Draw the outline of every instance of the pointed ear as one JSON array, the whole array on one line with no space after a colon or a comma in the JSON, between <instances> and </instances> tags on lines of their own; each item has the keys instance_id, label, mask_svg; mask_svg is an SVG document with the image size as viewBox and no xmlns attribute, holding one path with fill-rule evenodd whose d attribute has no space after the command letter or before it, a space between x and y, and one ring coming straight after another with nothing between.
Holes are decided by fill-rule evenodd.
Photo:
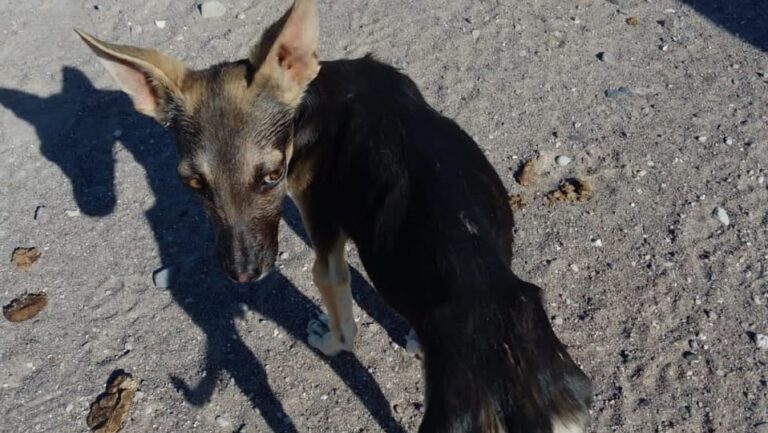
<instances>
[{"instance_id":1,"label":"pointed ear","mask_svg":"<svg viewBox=\"0 0 768 433\"><path fill-rule=\"evenodd\" d=\"M182 63L153 50L108 43L100 40L82 31L75 29L75 31L94 52L122 90L132 98L135 109L141 113L154 118L163 124L167 124L170 119L170 111L169 106L173 102L173 98L181 95L181 85L187 70Z\"/></svg>"},{"instance_id":2,"label":"pointed ear","mask_svg":"<svg viewBox=\"0 0 768 433\"><path fill-rule=\"evenodd\" d=\"M318 74L320 67L316 51L318 46L319 30L319 21L316 6L314 0L295 0L292 7L284 16L265 31L260 42L254 48L251 53L250 60L258 72L257 74L266 79L279 100L289 105L294 106L298 104L307 86Z\"/></svg>"}]
</instances>

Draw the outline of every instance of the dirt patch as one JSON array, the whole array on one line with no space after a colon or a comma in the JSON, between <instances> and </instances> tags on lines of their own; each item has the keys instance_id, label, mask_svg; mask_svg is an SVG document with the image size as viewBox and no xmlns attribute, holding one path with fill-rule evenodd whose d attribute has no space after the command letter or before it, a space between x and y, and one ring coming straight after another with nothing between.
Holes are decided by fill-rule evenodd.
<instances>
[{"instance_id":1,"label":"dirt patch","mask_svg":"<svg viewBox=\"0 0 768 433\"><path fill-rule=\"evenodd\" d=\"M22 322L30 319L38 315L47 305L47 296L45 292L38 292L40 293L26 294L21 296L13 300L8 304L3 307L3 314L6 319L12 322Z\"/></svg>"},{"instance_id":2,"label":"dirt patch","mask_svg":"<svg viewBox=\"0 0 768 433\"><path fill-rule=\"evenodd\" d=\"M584 180L576 179L568 179L563 181L557 189L548 193L546 196L549 205L553 205L557 203L564 203L583 202L590 198L592 194L592 188L591 184Z\"/></svg>"},{"instance_id":3,"label":"dirt patch","mask_svg":"<svg viewBox=\"0 0 768 433\"><path fill-rule=\"evenodd\" d=\"M30 269L33 264L41 257L42 253L38 249L34 247L28 248L23 247L19 247L14 249L12 253L11 262L21 269L26 270Z\"/></svg>"},{"instance_id":4,"label":"dirt patch","mask_svg":"<svg viewBox=\"0 0 768 433\"><path fill-rule=\"evenodd\" d=\"M91 404L89 413L86 421L89 428L96 433L114 433L120 430L129 413L133 398L138 387L138 383L133 379L131 375L121 370L118 370L112 374L107 384L106 391L99 396L95 402Z\"/></svg>"}]
</instances>

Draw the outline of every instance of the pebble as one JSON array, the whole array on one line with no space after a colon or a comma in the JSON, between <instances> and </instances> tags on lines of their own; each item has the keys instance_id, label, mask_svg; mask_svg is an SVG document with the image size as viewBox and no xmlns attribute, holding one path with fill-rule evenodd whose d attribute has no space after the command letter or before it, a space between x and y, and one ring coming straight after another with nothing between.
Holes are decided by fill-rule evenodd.
<instances>
[{"instance_id":1,"label":"pebble","mask_svg":"<svg viewBox=\"0 0 768 433\"><path fill-rule=\"evenodd\" d=\"M473 30L472 33L473 39L477 40L478 39L480 35L480 31L478 30Z\"/></svg>"},{"instance_id":2,"label":"pebble","mask_svg":"<svg viewBox=\"0 0 768 433\"><path fill-rule=\"evenodd\" d=\"M600 52L597 54L597 58L602 62L606 63L611 64L615 63L615 58L612 53L606 52Z\"/></svg>"},{"instance_id":3,"label":"pebble","mask_svg":"<svg viewBox=\"0 0 768 433\"><path fill-rule=\"evenodd\" d=\"M755 338L755 342L758 348L762 350L768 350L768 335L762 334L756 334Z\"/></svg>"},{"instance_id":4,"label":"pebble","mask_svg":"<svg viewBox=\"0 0 768 433\"><path fill-rule=\"evenodd\" d=\"M165 20L155 20L154 22L157 27L161 29L163 29L166 27L167 23L167 21Z\"/></svg>"},{"instance_id":5,"label":"pebble","mask_svg":"<svg viewBox=\"0 0 768 433\"><path fill-rule=\"evenodd\" d=\"M713 211L711 216L725 226L729 226L730 222L730 219L728 214L724 208L720 207L716 207Z\"/></svg>"},{"instance_id":6,"label":"pebble","mask_svg":"<svg viewBox=\"0 0 768 433\"><path fill-rule=\"evenodd\" d=\"M568 267L574 272L579 272L579 268L577 264L572 264Z\"/></svg>"},{"instance_id":7,"label":"pebble","mask_svg":"<svg viewBox=\"0 0 768 433\"><path fill-rule=\"evenodd\" d=\"M279 257L281 260L285 260L289 258L290 256L288 252L282 252L279 255Z\"/></svg>"},{"instance_id":8,"label":"pebble","mask_svg":"<svg viewBox=\"0 0 768 433\"><path fill-rule=\"evenodd\" d=\"M243 12L239 13L236 17L236 18L241 20L246 18L246 16Z\"/></svg>"},{"instance_id":9,"label":"pebble","mask_svg":"<svg viewBox=\"0 0 768 433\"><path fill-rule=\"evenodd\" d=\"M627 97L634 96L634 92L629 88L624 86L619 87L611 88L606 89L604 93L607 98L612 99L623 97Z\"/></svg>"},{"instance_id":10,"label":"pebble","mask_svg":"<svg viewBox=\"0 0 768 433\"><path fill-rule=\"evenodd\" d=\"M66 210L65 213L68 217L76 217L80 216L80 211L76 209L77 210Z\"/></svg>"},{"instance_id":11,"label":"pebble","mask_svg":"<svg viewBox=\"0 0 768 433\"><path fill-rule=\"evenodd\" d=\"M226 7L221 3L217 1L213 0L205 1L199 6L200 13L203 18L215 18L223 16L226 12Z\"/></svg>"},{"instance_id":12,"label":"pebble","mask_svg":"<svg viewBox=\"0 0 768 433\"><path fill-rule=\"evenodd\" d=\"M706 136L697 136L696 138L699 142L703 143L707 141L708 139L708 137Z\"/></svg>"},{"instance_id":13,"label":"pebble","mask_svg":"<svg viewBox=\"0 0 768 433\"><path fill-rule=\"evenodd\" d=\"M564 321L562 317L558 316L554 316L556 317L553 317L552 321L555 325L559 326L563 325Z\"/></svg>"},{"instance_id":14,"label":"pebble","mask_svg":"<svg viewBox=\"0 0 768 433\"><path fill-rule=\"evenodd\" d=\"M218 414L215 418L217 425L223 429L231 429L232 425L230 421L223 416Z\"/></svg>"},{"instance_id":15,"label":"pebble","mask_svg":"<svg viewBox=\"0 0 768 433\"><path fill-rule=\"evenodd\" d=\"M627 8L635 6L637 0L608 0L608 2L618 6L622 8Z\"/></svg>"},{"instance_id":16,"label":"pebble","mask_svg":"<svg viewBox=\"0 0 768 433\"><path fill-rule=\"evenodd\" d=\"M683 353L683 358L687 361L691 363L698 362L700 358L697 354L689 351L687 351Z\"/></svg>"},{"instance_id":17,"label":"pebble","mask_svg":"<svg viewBox=\"0 0 768 433\"><path fill-rule=\"evenodd\" d=\"M593 239L592 241L591 239L591 243L594 247L598 247L598 248L603 246L601 239Z\"/></svg>"},{"instance_id":18,"label":"pebble","mask_svg":"<svg viewBox=\"0 0 768 433\"><path fill-rule=\"evenodd\" d=\"M563 155L559 155L555 160L558 165L564 167L566 166L572 161L570 157Z\"/></svg>"},{"instance_id":19,"label":"pebble","mask_svg":"<svg viewBox=\"0 0 768 433\"><path fill-rule=\"evenodd\" d=\"M121 129L118 129L113 132L113 137L118 138L120 138L122 136L123 132Z\"/></svg>"},{"instance_id":20,"label":"pebble","mask_svg":"<svg viewBox=\"0 0 768 433\"><path fill-rule=\"evenodd\" d=\"M173 267L164 267L160 268L153 272L153 276L152 277L154 285L158 288L165 289L169 287L173 272Z\"/></svg>"},{"instance_id":21,"label":"pebble","mask_svg":"<svg viewBox=\"0 0 768 433\"><path fill-rule=\"evenodd\" d=\"M729 145L733 145L734 141L732 138L728 137L726 137L725 140L725 144L731 146Z\"/></svg>"}]
</instances>

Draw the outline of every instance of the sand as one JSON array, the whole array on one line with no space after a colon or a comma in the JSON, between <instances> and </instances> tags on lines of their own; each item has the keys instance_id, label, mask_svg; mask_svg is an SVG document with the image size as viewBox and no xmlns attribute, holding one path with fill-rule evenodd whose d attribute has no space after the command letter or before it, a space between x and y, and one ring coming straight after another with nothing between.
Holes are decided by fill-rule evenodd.
<instances>
[{"instance_id":1,"label":"sand","mask_svg":"<svg viewBox=\"0 0 768 433\"><path fill-rule=\"evenodd\" d=\"M768 351L757 347L757 334L768 334L768 28L765 1L587 0L464 1L321 0L321 58L355 57L370 51L410 74L436 109L457 120L480 144L510 190L528 204L516 213L515 272L545 288L545 303L559 336L596 384L589 432L766 432L768 420ZM166 131L134 112L96 59L70 29L76 26L111 41L155 47L195 68L244 56L262 29L284 11L288 0L222 1L228 10L221 18L204 19L192 1L1 1L0 9L0 257L0 305L26 292L46 291L49 305L36 318L20 323L0 322L0 432L85 432L88 409L114 370L125 369L140 383L123 432L414 432L423 413L420 363L402 348L409 328L376 299L351 248L359 334L356 354L328 360L305 345L305 325L320 308L309 270L313 256L294 208L288 204L281 229L279 271L260 283L239 290L218 272L207 222L195 198L176 181L174 148ZM589 200L548 205L545 195L566 179L586 179L592 188ZM25 272L9 261L16 247L36 247L43 255ZM536 183L524 188L513 179L523 160L538 160ZM169 289L155 288L152 273L167 266ZM711 216L721 206L730 218L727 226ZM561 154L572 159L564 168L553 161Z\"/></svg>"}]
</instances>

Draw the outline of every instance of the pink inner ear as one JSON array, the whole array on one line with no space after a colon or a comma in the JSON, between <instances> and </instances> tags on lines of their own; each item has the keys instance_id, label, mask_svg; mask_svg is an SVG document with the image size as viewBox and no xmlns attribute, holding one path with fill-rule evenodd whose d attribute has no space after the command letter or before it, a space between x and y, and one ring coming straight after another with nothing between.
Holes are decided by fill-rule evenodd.
<instances>
[{"instance_id":1,"label":"pink inner ear","mask_svg":"<svg viewBox=\"0 0 768 433\"><path fill-rule=\"evenodd\" d=\"M149 79L145 73L133 65L124 61L117 59L101 59L103 63L125 93L127 93L131 98L137 111L152 116L156 116L157 106L157 98L153 89L149 83Z\"/></svg>"}]
</instances>

